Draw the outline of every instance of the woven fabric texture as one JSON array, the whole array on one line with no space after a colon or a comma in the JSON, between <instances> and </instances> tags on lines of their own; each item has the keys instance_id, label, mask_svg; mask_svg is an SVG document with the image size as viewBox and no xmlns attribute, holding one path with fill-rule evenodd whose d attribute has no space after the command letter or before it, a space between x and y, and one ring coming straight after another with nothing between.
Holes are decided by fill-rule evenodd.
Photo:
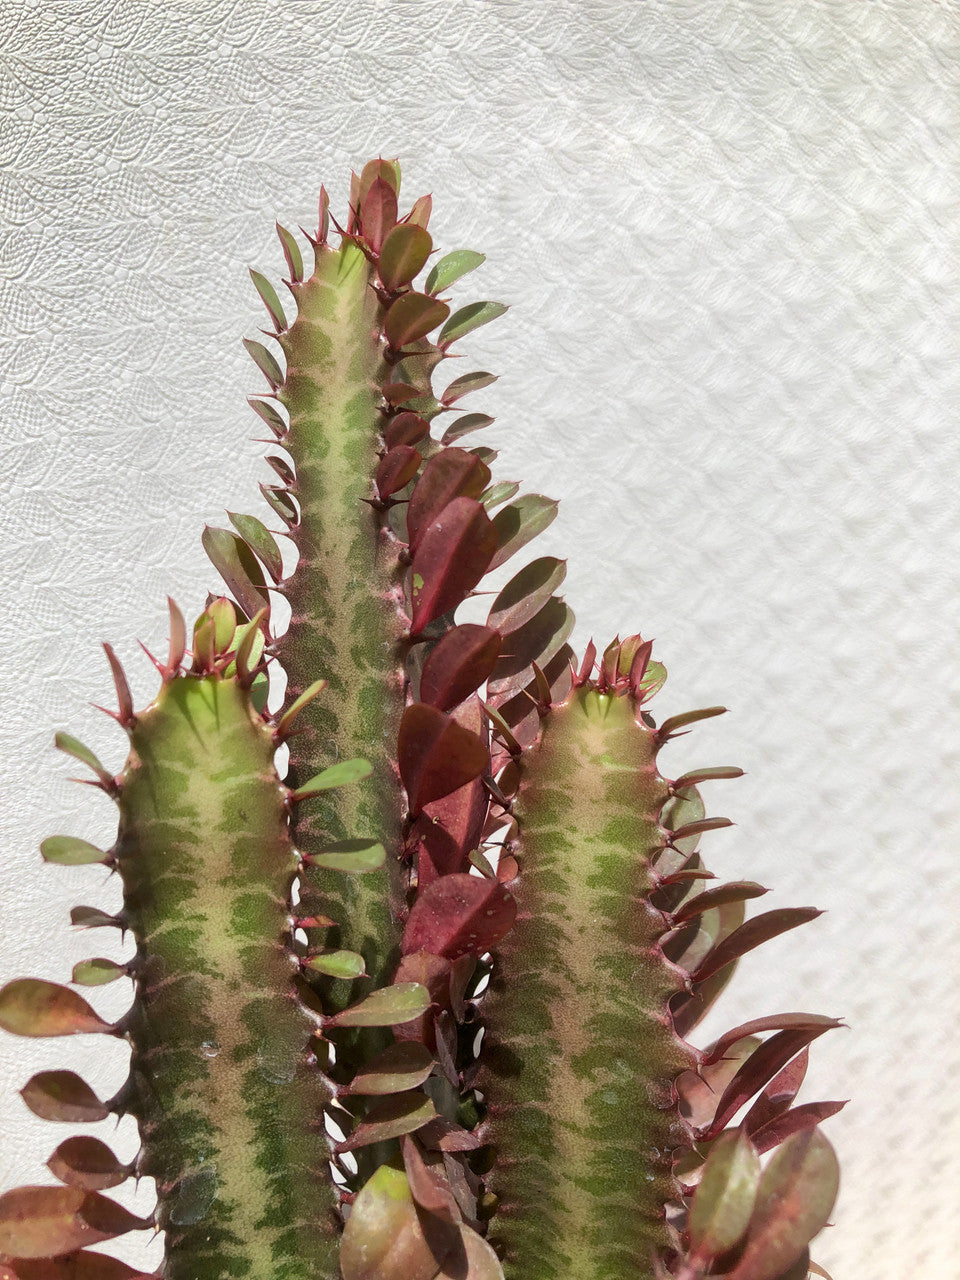
<instances>
[{"instance_id":1,"label":"woven fabric texture","mask_svg":"<svg viewBox=\"0 0 960 1280\"><path fill-rule=\"evenodd\" d=\"M119 889L95 871L43 867L35 849L54 830L111 842L112 806L66 779L74 772L50 749L53 729L67 728L119 768L122 735L86 705L110 699L100 640L114 642L142 703L155 685L135 640L163 647L167 593L194 614L217 582L198 537L226 508L266 515L255 482L268 477L244 395L261 384L238 342L264 322L245 267L281 272L272 220L312 227L321 180L343 208L349 171L374 154L401 156L407 196L433 190L436 242L489 255L471 293L512 303L507 317L463 343L471 364L502 375L472 406L499 415L488 441L502 450L498 473L564 500L540 553L567 555L577 645L641 629L670 670L659 713L724 702L732 711L672 747L676 767L736 762L748 777L712 787L707 804L738 823L704 842L714 872L771 884L770 905L819 904L828 914L747 959L711 1029L786 1008L842 1015L851 1025L815 1046L808 1096L853 1099L828 1126L845 1168L841 1201L815 1255L837 1280L949 1280L957 1275L960 1121L949 1083L960 1071L960 798L960 678L955 658L960 595L957 398L960 11L935 0L301 0L17 0L6 5L0 38L0 378L2 382L3 688L0 979L29 974L64 981L77 958L125 954L118 938L68 933L67 911L79 901L115 906ZM43 1159L72 1128L35 1121L14 1093L35 1069L72 1066L108 1095L126 1074L121 1044L0 1039L0 1188L44 1179ZM122 1012L121 982L91 997L106 1015ZM123 1252L152 1265L158 1246L143 1232ZM115 1145L129 1156L136 1136L124 1121ZM150 1187L120 1195L146 1209Z\"/></svg>"}]
</instances>

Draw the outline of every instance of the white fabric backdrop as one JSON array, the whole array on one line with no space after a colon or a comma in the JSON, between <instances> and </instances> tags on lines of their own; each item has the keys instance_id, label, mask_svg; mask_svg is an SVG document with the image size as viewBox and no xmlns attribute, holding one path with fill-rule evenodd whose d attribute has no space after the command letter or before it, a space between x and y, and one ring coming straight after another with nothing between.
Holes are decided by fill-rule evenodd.
<instances>
[{"instance_id":1,"label":"white fabric backdrop","mask_svg":"<svg viewBox=\"0 0 960 1280\"><path fill-rule=\"evenodd\" d=\"M343 208L349 169L376 153L402 156L407 197L433 190L437 243L489 254L468 295L510 301L509 316L467 342L471 366L499 371L502 380L470 407L497 413L502 475L563 498L562 514L540 545L569 558L567 596L579 615L576 643L642 628L671 672L659 714L723 701L733 710L674 747L678 764L741 763L749 776L707 797L739 824L706 844L714 871L772 884L771 905L820 904L829 914L745 961L721 1021L795 1008L844 1015L851 1027L816 1044L808 1096L854 1099L828 1127L844 1162L843 1198L816 1254L838 1280L956 1277L960 1124L951 1086L960 1068L958 974L960 687L954 655L958 616L957 231L960 26L955 6L935 0L549 0L307 0L53 0L6 4L0 41L3 462L3 861L0 867L0 978L32 973L64 981L73 960L120 946L111 937L69 934L65 915L75 902L116 903L118 890L97 872L42 867L35 846L55 830L111 842L112 806L65 779L74 771L50 749L54 728L72 730L119 768L122 737L86 704L110 699L100 640L114 641L143 700L155 684L134 640L163 644L167 592L195 612L216 578L200 551L199 531L227 508L260 512L255 480L267 478L243 395L260 384L238 342L264 321L245 267L281 268L272 219L312 225L321 180ZM1 1039L2 1187L43 1179L42 1160L70 1130L34 1120L14 1093L34 1069L72 1065L108 1094L125 1075L120 1046ZM111 986L91 998L107 1014L120 1013L125 994Z\"/></svg>"}]
</instances>

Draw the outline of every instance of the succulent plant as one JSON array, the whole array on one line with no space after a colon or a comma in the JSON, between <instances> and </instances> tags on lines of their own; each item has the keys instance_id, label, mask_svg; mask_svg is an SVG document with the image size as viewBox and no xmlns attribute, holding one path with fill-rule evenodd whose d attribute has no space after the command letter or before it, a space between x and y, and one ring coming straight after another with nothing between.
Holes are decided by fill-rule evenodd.
<instances>
[{"instance_id":1,"label":"succulent plant","mask_svg":"<svg viewBox=\"0 0 960 1280\"><path fill-rule=\"evenodd\" d=\"M765 891L751 881L715 886L697 851L700 835L727 822L706 817L698 787L741 771L714 767L667 780L656 765L662 744L720 707L654 720L647 707L666 675L639 634L573 659L562 560L534 557L495 594L485 624L456 622L456 609L555 518L556 502L491 476L495 453L469 439L493 420L459 403L494 380L487 372L459 374L440 392L432 383L455 344L506 308L483 300L451 310L446 293L484 258L462 249L433 261L429 196L399 216L400 166L377 158L353 178L345 226L335 224L323 189L309 268L295 236L278 226L295 313L291 320L267 278L252 271L279 352L246 342L270 389L250 402L283 451L267 457L279 481L263 488L288 550L258 517L230 514L231 528L206 529L203 544L233 597L210 597L191 634L171 602L169 651L155 702L136 712L118 659L106 646L130 756L116 778L72 736L56 740L118 804L119 837L107 852L73 836L51 836L42 853L54 863L105 863L121 875L125 904L117 918L80 906L73 921L131 930L137 954L127 966L92 958L73 971L81 987L130 976L135 998L127 1015L108 1025L74 989L24 977L0 991L0 1026L19 1035L111 1034L131 1044L131 1077L115 1098L103 1102L70 1070L40 1072L22 1090L28 1107L54 1121L134 1114L143 1146L130 1168L94 1137L67 1138L49 1161L62 1186L23 1186L0 1196L0 1280L113 1280L136 1272L89 1246L145 1224L102 1193L132 1175L157 1179L156 1225L167 1233L162 1280L560 1280L800 1280L813 1272L807 1246L829 1218L837 1190L837 1160L818 1126L842 1103L795 1103L810 1043L838 1021L801 1012L754 1019L699 1050L686 1040L749 949L820 914L808 908L770 910L745 920L745 903ZM281 634L270 627L271 592L288 599L292 620ZM284 705L266 710L272 666L287 673ZM274 761L281 743L290 753L283 779Z\"/></svg>"}]
</instances>

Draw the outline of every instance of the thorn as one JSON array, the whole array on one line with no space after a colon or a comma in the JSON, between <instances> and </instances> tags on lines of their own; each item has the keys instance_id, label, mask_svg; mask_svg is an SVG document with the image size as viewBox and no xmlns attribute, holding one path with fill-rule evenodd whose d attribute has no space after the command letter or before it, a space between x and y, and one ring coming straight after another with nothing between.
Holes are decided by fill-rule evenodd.
<instances>
[{"instance_id":1,"label":"thorn","mask_svg":"<svg viewBox=\"0 0 960 1280\"><path fill-rule=\"evenodd\" d=\"M168 668L161 663L150 651L142 641L137 641L138 644L162 677L166 678L168 674Z\"/></svg>"}]
</instances>

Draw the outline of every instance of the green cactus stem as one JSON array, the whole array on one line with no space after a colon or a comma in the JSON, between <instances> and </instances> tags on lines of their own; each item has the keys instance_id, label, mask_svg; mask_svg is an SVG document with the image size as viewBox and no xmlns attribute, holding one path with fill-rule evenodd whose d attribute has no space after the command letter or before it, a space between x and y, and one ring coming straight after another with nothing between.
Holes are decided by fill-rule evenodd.
<instances>
[{"instance_id":1,"label":"green cactus stem","mask_svg":"<svg viewBox=\"0 0 960 1280\"><path fill-rule=\"evenodd\" d=\"M707 770L672 783L658 773L657 751L685 716L658 729L642 707L666 676L638 636L608 647L595 680L590 652L568 699L542 708L539 740L516 759L513 781L518 878L507 882L518 903L517 927L498 946L489 993L481 1005L487 1028L477 1083L488 1103L481 1134L495 1161L486 1184L499 1201L489 1238L503 1259L506 1280L652 1280L683 1255L684 1190L676 1172L683 1157L690 1177L698 1164L695 1143L714 1139L738 1107L834 1020L787 1014L738 1029L717 1049L716 1060L754 1031L777 1029L780 1039L751 1043L741 1077L717 1093L695 1126L680 1104L713 1058L687 1045L677 1030L683 1011L704 1003L706 983L753 945L817 914L807 909L768 913L741 930L742 902L764 890L748 883L699 892L707 878L694 848L700 833L728 822L705 818L693 785L696 779L737 776L739 770ZM795 1260L824 1221L837 1189L827 1168L813 1231L782 1246L778 1259ZM839 1104L813 1104L808 1112L799 1107L769 1146L831 1114ZM682 1275L713 1274L719 1252L698 1240L702 1251ZM768 1098L755 1112L758 1136L773 1115ZM750 1221L752 1201L743 1208L742 1235ZM762 1280L781 1276L782 1264Z\"/></svg>"}]
</instances>

